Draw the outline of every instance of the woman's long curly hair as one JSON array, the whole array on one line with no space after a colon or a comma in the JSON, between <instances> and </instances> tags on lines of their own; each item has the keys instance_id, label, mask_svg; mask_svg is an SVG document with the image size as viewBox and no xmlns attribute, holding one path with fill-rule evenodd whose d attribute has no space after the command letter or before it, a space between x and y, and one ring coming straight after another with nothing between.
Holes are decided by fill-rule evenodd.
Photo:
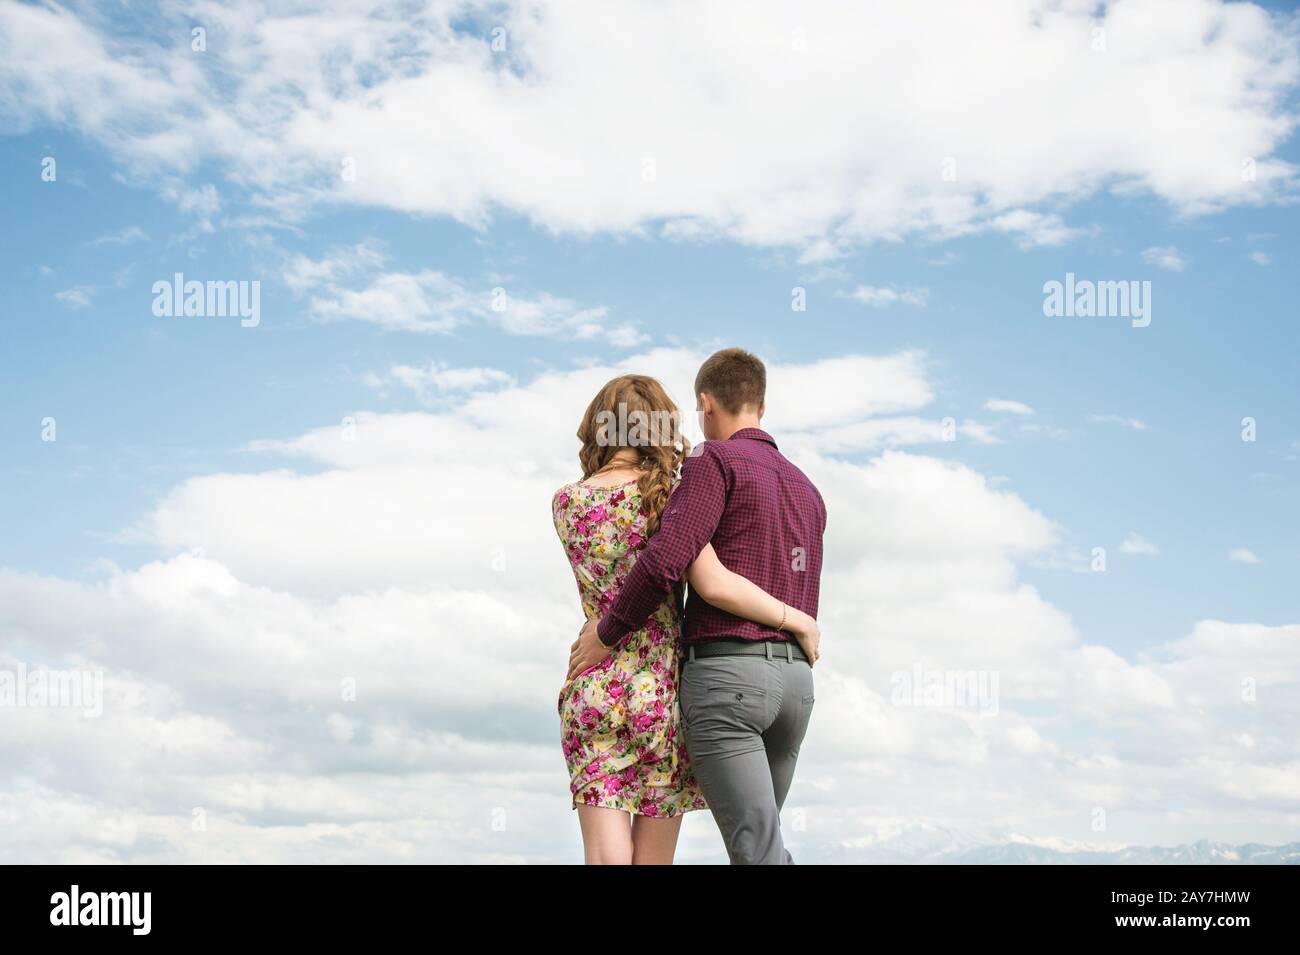
<instances>
[{"instance_id":1,"label":"woman's long curly hair","mask_svg":"<svg viewBox=\"0 0 1300 955\"><path fill-rule=\"evenodd\" d=\"M657 380L644 375L625 375L609 380L588 405L576 435L582 443L579 456L584 481L609 463L621 449L630 448L638 452L636 465L642 472L637 483L647 521L645 534L647 538L658 529L661 516L690 446L681 431L678 409Z\"/></svg>"}]
</instances>

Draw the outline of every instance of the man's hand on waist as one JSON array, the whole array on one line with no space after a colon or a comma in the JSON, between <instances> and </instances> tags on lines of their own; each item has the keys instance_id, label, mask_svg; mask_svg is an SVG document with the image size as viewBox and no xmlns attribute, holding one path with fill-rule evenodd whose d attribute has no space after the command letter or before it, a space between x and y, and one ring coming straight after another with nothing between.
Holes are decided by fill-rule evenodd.
<instances>
[{"instance_id":1,"label":"man's hand on waist","mask_svg":"<svg viewBox=\"0 0 1300 955\"><path fill-rule=\"evenodd\" d=\"M598 618L591 618L582 629L578 638L571 647L571 653L566 681L571 680L576 676L601 663L611 654L611 648L603 643L597 635Z\"/></svg>"}]
</instances>

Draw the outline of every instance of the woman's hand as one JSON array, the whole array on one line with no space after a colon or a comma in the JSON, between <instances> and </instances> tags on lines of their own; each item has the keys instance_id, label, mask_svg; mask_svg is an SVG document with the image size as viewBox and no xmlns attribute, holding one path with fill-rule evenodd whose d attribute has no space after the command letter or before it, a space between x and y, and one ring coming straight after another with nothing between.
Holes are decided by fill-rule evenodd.
<instances>
[{"instance_id":1,"label":"woman's hand","mask_svg":"<svg viewBox=\"0 0 1300 955\"><path fill-rule=\"evenodd\" d=\"M793 607L789 607L787 613L786 630L791 632L808 659L809 667L814 666L820 656L820 644L821 634L819 626L816 620L807 614Z\"/></svg>"}]
</instances>

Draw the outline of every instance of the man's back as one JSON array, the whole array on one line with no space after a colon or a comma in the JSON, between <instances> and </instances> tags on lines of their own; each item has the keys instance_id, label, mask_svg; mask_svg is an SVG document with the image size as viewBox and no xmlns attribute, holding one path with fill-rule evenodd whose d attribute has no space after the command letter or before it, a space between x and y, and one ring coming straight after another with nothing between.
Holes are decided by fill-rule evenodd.
<instances>
[{"instance_id":1,"label":"man's back","mask_svg":"<svg viewBox=\"0 0 1300 955\"><path fill-rule=\"evenodd\" d=\"M711 542L725 568L745 577L779 599L815 617L817 612L826 512L820 493L803 472L781 454L771 436L757 428L744 428L723 441L710 441L700 444L683 466L699 489L695 494L671 499L667 509L698 507L700 494L721 491L726 499ZM755 640L765 639L790 640L790 635L740 618L711 606L693 592L687 601L683 641L688 644L721 638Z\"/></svg>"}]
</instances>

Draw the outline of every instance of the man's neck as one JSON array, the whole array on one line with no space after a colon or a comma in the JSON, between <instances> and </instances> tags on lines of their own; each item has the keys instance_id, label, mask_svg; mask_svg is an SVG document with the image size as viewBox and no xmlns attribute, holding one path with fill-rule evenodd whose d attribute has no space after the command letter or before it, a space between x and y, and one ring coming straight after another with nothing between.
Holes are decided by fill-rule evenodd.
<instances>
[{"instance_id":1,"label":"man's neck","mask_svg":"<svg viewBox=\"0 0 1300 955\"><path fill-rule=\"evenodd\" d=\"M719 422L721 426L722 440L730 439L736 432L749 428L757 429L761 427L760 419L755 415L740 415L723 422Z\"/></svg>"}]
</instances>

